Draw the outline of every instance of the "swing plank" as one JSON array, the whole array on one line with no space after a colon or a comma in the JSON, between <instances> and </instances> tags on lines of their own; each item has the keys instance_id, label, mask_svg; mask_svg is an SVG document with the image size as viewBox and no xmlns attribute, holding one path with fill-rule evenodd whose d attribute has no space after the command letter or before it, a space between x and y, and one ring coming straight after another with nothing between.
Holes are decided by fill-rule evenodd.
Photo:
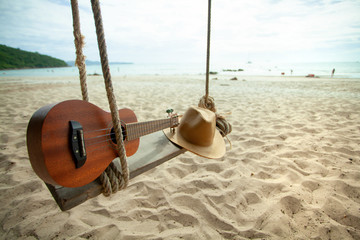
<instances>
[{"instance_id":1,"label":"swing plank","mask_svg":"<svg viewBox=\"0 0 360 240\"><path fill-rule=\"evenodd\" d=\"M160 131L141 137L138 151L132 156L128 158L128 165L130 173L130 179L131 179L175 157L185 152L186 150L174 144L168 140L161 130ZM102 187L98 178L96 180L84 186L73 188L69 188L58 186L54 186L50 184L46 184L53 197L62 211L68 210L102 193Z\"/></svg>"}]
</instances>

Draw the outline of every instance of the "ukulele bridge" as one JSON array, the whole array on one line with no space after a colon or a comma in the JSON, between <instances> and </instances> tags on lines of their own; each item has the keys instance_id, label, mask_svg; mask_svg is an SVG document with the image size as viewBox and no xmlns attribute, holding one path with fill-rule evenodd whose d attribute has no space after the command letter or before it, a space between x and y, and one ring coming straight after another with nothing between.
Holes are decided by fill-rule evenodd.
<instances>
[{"instance_id":1,"label":"ukulele bridge","mask_svg":"<svg viewBox=\"0 0 360 240\"><path fill-rule=\"evenodd\" d=\"M79 168L85 164L87 157L85 146L84 135L82 126L79 122L75 121L69 121L70 127L70 142L73 155L73 158L76 168Z\"/></svg>"}]
</instances>

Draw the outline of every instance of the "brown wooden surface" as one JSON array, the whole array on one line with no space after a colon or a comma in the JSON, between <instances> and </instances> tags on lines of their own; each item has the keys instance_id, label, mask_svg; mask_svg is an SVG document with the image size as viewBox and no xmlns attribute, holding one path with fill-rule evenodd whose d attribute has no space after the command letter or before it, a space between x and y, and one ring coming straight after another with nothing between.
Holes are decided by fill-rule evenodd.
<instances>
[{"instance_id":1,"label":"brown wooden surface","mask_svg":"<svg viewBox=\"0 0 360 240\"><path fill-rule=\"evenodd\" d=\"M78 187L89 183L97 178L117 155L114 145L110 138L111 124L111 114L90 103L79 100L69 100L51 106L42 108L35 113L30 121L27 134L27 138L29 157L34 170L41 179L48 183L58 185L69 187ZM69 120L78 121L83 127L87 157L85 164L81 168L76 168L73 158L69 136ZM131 123L137 121L135 114L129 109L120 109L119 113L122 121L126 123ZM126 152L129 157L137 151L139 144L139 138L125 143Z\"/></svg>"},{"instance_id":2,"label":"brown wooden surface","mask_svg":"<svg viewBox=\"0 0 360 240\"><path fill-rule=\"evenodd\" d=\"M162 131L159 131L143 137L140 140L140 145L136 154L128 158L128 165L130 173L130 179L161 164L180 154L184 153L186 150L175 145L168 140ZM64 211L72 208L84 202L89 199L101 194L102 188L97 178L96 180L84 186L75 188L55 187L53 185L47 184L49 189L60 208ZM115 193L120 196L121 192Z\"/></svg>"},{"instance_id":3,"label":"brown wooden surface","mask_svg":"<svg viewBox=\"0 0 360 240\"><path fill-rule=\"evenodd\" d=\"M27 147L30 161L33 169L36 174L44 181L50 183L57 184L53 181L46 168L44 157L41 150L41 133L43 122L46 116L49 111L54 105L48 105L38 110L32 117L28 125L27 132Z\"/></svg>"}]
</instances>

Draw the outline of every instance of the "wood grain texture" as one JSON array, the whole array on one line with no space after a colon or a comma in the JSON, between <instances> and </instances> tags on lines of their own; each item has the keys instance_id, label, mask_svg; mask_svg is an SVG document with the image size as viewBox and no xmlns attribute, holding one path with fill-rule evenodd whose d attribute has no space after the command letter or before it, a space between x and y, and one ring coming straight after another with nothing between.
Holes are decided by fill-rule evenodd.
<instances>
[{"instance_id":1,"label":"wood grain texture","mask_svg":"<svg viewBox=\"0 0 360 240\"><path fill-rule=\"evenodd\" d=\"M59 185L67 187L78 187L89 183L97 178L106 168L113 159L117 157L117 153L110 137L111 127L111 115L94 105L84 101L78 100L70 100L61 103L41 108L34 114L29 123L27 135L27 141L29 156L33 169L41 179L50 184ZM69 124L70 120L79 122L83 127L87 157L85 164L81 168L76 168L73 158L69 136L70 129ZM129 109L120 109L119 114L122 122L127 123L137 122L135 114ZM133 155L137 150L139 143L139 138L125 143L125 148L128 156Z\"/></svg>"},{"instance_id":2,"label":"wood grain texture","mask_svg":"<svg viewBox=\"0 0 360 240\"><path fill-rule=\"evenodd\" d=\"M38 176L44 181L51 184L57 184L51 177L48 172L46 168L44 156L41 150L41 136L43 123L46 116L49 111L54 105L54 104L43 107L38 110L32 117L28 125L27 132L27 147L30 161L33 169Z\"/></svg>"}]
</instances>

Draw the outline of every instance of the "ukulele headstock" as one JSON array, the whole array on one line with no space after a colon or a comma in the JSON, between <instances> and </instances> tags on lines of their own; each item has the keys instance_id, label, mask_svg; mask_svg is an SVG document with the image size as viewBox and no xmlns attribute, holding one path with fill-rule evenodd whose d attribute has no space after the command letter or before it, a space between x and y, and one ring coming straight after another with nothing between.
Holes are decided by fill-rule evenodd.
<instances>
[{"instance_id":1,"label":"ukulele headstock","mask_svg":"<svg viewBox=\"0 0 360 240\"><path fill-rule=\"evenodd\" d=\"M168 113L168 117L170 120L170 128L172 129L178 126L179 124L179 117L177 113L173 113L174 110L173 109L169 109L165 111Z\"/></svg>"}]
</instances>

